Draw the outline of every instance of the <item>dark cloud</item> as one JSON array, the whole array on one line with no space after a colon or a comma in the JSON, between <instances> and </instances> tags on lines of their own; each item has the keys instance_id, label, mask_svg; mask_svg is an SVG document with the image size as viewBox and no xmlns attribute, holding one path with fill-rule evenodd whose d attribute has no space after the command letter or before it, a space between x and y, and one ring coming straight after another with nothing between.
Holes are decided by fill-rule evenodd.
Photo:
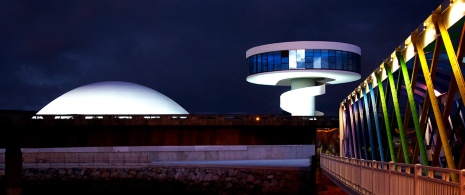
<instances>
[{"instance_id":1,"label":"dark cloud","mask_svg":"<svg viewBox=\"0 0 465 195\"><path fill-rule=\"evenodd\" d=\"M0 109L38 110L60 95L79 86L99 81L114 80L134 82L154 89L170 97L191 113L249 113L278 114L283 112L279 106L279 96L290 88L250 84L245 80L248 75L245 59L246 49L264 44L291 41L339 41L357 45L362 48L362 79L391 54L442 1L304 1L300 0L280 1L141 1L18 1L3 0L0 4L0 90ZM339 103L358 85L359 81L351 83L327 86L325 95L317 97L317 110L336 116Z\"/></svg>"}]
</instances>

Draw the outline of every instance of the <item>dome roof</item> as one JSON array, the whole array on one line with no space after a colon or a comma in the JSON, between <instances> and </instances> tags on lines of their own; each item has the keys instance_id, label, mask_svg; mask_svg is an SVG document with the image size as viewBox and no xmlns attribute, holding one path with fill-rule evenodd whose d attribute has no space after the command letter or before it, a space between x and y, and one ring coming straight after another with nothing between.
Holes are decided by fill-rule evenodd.
<instances>
[{"instance_id":1,"label":"dome roof","mask_svg":"<svg viewBox=\"0 0 465 195\"><path fill-rule=\"evenodd\" d=\"M150 88L133 83L117 81L107 81L90 84L76 88L60 96L41 109L36 115L54 115L77 114L87 114L91 115L100 114L118 115L133 114L188 114L188 112L173 100L166 96Z\"/></svg>"}]
</instances>

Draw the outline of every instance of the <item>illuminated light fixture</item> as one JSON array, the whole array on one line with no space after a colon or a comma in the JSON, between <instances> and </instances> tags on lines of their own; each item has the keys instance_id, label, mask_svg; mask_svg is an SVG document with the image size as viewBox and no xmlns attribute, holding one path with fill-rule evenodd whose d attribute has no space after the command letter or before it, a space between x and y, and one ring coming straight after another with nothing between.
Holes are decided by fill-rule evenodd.
<instances>
[{"instance_id":1,"label":"illuminated light fixture","mask_svg":"<svg viewBox=\"0 0 465 195\"><path fill-rule=\"evenodd\" d=\"M33 116L32 119L43 119L43 116Z\"/></svg>"},{"instance_id":2,"label":"illuminated light fixture","mask_svg":"<svg viewBox=\"0 0 465 195\"><path fill-rule=\"evenodd\" d=\"M255 120L258 121L260 120L260 117L256 117Z\"/></svg>"},{"instance_id":3,"label":"illuminated light fixture","mask_svg":"<svg viewBox=\"0 0 465 195\"><path fill-rule=\"evenodd\" d=\"M115 116L115 118L120 119L132 119L132 116Z\"/></svg>"},{"instance_id":4,"label":"illuminated light fixture","mask_svg":"<svg viewBox=\"0 0 465 195\"><path fill-rule=\"evenodd\" d=\"M73 116L55 116L55 119L73 119Z\"/></svg>"},{"instance_id":5,"label":"illuminated light fixture","mask_svg":"<svg viewBox=\"0 0 465 195\"><path fill-rule=\"evenodd\" d=\"M144 119L160 119L160 116L144 116Z\"/></svg>"},{"instance_id":6,"label":"illuminated light fixture","mask_svg":"<svg viewBox=\"0 0 465 195\"><path fill-rule=\"evenodd\" d=\"M418 34L421 34L425 29L426 31L427 24L426 26L426 22L423 22L422 25L421 23L417 29Z\"/></svg>"},{"instance_id":7,"label":"illuminated light fixture","mask_svg":"<svg viewBox=\"0 0 465 195\"><path fill-rule=\"evenodd\" d=\"M171 116L172 119L187 119L187 116Z\"/></svg>"},{"instance_id":8,"label":"illuminated light fixture","mask_svg":"<svg viewBox=\"0 0 465 195\"><path fill-rule=\"evenodd\" d=\"M443 12L453 4L455 2L452 0L444 0L441 4L441 12Z\"/></svg>"},{"instance_id":9,"label":"illuminated light fixture","mask_svg":"<svg viewBox=\"0 0 465 195\"><path fill-rule=\"evenodd\" d=\"M361 49L357 46L345 43L320 41L297 41L295 42L286 42L269 44L255 47L247 50L246 57L249 68L249 76L245 79L251 83L265 85L286 86L290 86L291 90L284 93L280 96L280 107L294 116L315 116L324 115L324 113L317 111L315 107L315 96L326 94L326 84L337 84L351 82L360 79L360 65ZM350 56L342 59L342 55ZM328 60L330 57L333 61Z\"/></svg>"},{"instance_id":10,"label":"illuminated light fixture","mask_svg":"<svg viewBox=\"0 0 465 195\"><path fill-rule=\"evenodd\" d=\"M391 61L395 58L392 57L388 57L390 58L386 58L383 62L386 64L389 64L391 62L393 62ZM382 64L381 65L384 69L384 64ZM399 48L396 48L397 51Z\"/></svg>"},{"instance_id":11,"label":"illuminated light fixture","mask_svg":"<svg viewBox=\"0 0 465 195\"><path fill-rule=\"evenodd\" d=\"M452 25L458 22L464 17L465 13L465 2L463 1L454 1L452 5L449 6L446 10L442 12L443 14L443 20L445 24L449 24L445 27L449 28Z\"/></svg>"},{"instance_id":12,"label":"illuminated light fixture","mask_svg":"<svg viewBox=\"0 0 465 195\"><path fill-rule=\"evenodd\" d=\"M85 119L103 119L103 116L85 116Z\"/></svg>"}]
</instances>

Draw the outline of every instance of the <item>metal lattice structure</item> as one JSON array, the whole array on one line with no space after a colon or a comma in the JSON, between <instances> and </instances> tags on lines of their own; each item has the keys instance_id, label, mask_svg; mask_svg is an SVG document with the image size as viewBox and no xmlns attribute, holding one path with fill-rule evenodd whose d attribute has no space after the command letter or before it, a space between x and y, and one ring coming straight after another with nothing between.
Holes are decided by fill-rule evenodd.
<instances>
[{"instance_id":1,"label":"metal lattice structure","mask_svg":"<svg viewBox=\"0 0 465 195\"><path fill-rule=\"evenodd\" d=\"M465 100L465 82L463 76L464 52L465 48L464 31L465 1L444 1L425 21L420 24L402 44L352 92L340 104L340 155L344 157L377 161L413 164L419 163L423 165L447 167L451 169L465 169L465 153L463 141L465 141L465 119L463 115Z\"/></svg>"}]
</instances>

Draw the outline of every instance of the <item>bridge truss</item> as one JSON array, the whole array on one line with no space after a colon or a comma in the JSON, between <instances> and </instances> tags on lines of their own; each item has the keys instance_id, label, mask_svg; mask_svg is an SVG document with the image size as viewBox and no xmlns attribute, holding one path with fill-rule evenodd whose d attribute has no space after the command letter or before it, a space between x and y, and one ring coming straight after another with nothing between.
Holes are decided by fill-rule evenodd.
<instances>
[{"instance_id":1,"label":"bridge truss","mask_svg":"<svg viewBox=\"0 0 465 195\"><path fill-rule=\"evenodd\" d=\"M400 44L390 56L386 59L352 92L341 102L339 114L340 126L340 156L349 158L399 163L446 167L450 169L465 169L465 152L464 148L465 134L465 119L463 115L465 111L465 81L463 77L463 69L465 49L464 29L465 1L444 1L428 18L419 25L404 42Z\"/></svg>"}]
</instances>

